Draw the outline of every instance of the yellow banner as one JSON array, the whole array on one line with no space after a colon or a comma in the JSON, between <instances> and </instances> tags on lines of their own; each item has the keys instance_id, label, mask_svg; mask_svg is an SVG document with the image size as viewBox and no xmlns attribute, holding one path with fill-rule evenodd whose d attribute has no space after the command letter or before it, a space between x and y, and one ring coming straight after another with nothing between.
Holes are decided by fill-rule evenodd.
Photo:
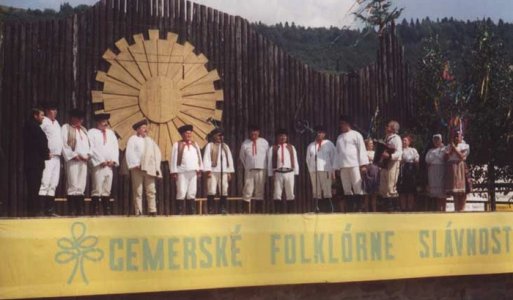
<instances>
[{"instance_id":1,"label":"yellow banner","mask_svg":"<svg viewBox=\"0 0 513 300\"><path fill-rule=\"evenodd\" d=\"M513 272L513 260L510 240L513 223L513 213L465 213L461 214L385 214L283 215L261 216L255 215L136 218L116 217L0 220L0 298L18 298L168 291L213 288L287 284L362 281L422 277Z\"/></svg>"}]
</instances>

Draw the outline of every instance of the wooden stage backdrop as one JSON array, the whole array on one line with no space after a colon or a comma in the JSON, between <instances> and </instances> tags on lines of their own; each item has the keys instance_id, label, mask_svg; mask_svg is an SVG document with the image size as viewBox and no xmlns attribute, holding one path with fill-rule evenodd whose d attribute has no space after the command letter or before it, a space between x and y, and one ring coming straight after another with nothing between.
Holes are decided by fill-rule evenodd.
<instances>
[{"instance_id":1,"label":"wooden stage backdrop","mask_svg":"<svg viewBox=\"0 0 513 300\"><path fill-rule=\"evenodd\" d=\"M188 41L209 59L208 69L218 69L221 79L217 85L224 90L223 118L222 125L225 129L227 142L237 158L240 145L245 138L247 125L253 123L261 125L264 137L272 141L275 128L282 127L290 129L290 141L297 146L301 171L297 181L296 192L299 212L310 211L310 183L304 160L306 146L314 137L310 134L299 134L293 130L296 120L307 120L312 124L323 123L329 127L328 134L333 141L337 136L337 117L342 113L352 115L363 130L367 130L370 119L379 105L381 120L395 118L406 125L413 110L412 83L404 60L402 47L397 40L393 26L380 39L380 49L375 63L349 74L333 74L317 71L294 58L257 32L247 20L237 16L232 16L202 5L182 0L103 0L85 12L63 19L33 22L10 21L3 24L0 57L3 68L1 75L0 132L1 161L0 176L0 216L16 217L26 215L26 187L23 170L22 128L32 106L45 101L59 101L59 122L66 123L68 109L76 107L86 110L88 114L86 125L91 126L93 112L99 108L91 103L91 90L102 90L102 83L95 81L97 71L107 71L108 65L101 57L107 48L115 50L115 42L124 36L131 45L133 34L143 33L148 40L148 29L159 29L163 39L168 31L179 33L179 42ZM161 214L173 213L175 188L168 174L169 167L166 162L163 167L165 178L158 183L158 209ZM127 214L132 211L129 179L116 174L113 189L117 214ZM238 163L235 177L230 187L230 196L241 195L243 178L242 165ZM64 197L64 176L62 176L57 195ZM234 212L239 204L232 202L230 209ZM206 195L202 189L200 195Z\"/></svg>"}]
</instances>

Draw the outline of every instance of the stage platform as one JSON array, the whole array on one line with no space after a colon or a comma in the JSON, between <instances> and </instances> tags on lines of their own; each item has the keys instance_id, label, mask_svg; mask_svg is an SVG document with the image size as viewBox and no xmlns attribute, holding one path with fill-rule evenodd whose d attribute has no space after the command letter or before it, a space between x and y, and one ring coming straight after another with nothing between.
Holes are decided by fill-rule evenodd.
<instances>
[{"instance_id":1,"label":"stage platform","mask_svg":"<svg viewBox=\"0 0 513 300\"><path fill-rule=\"evenodd\" d=\"M255 215L143 217L105 217L0 219L0 299L17 298L121 294L260 286L375 281L412 278L513 273L512 238L513 212L489 213L410 213Z\"/></svg>"}]
</instances>

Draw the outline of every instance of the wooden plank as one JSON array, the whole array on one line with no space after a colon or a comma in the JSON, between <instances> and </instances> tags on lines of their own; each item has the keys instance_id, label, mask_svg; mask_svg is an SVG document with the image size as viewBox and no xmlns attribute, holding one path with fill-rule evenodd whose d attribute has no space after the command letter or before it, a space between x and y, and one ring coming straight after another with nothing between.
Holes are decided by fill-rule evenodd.
<instances>
[{"instance_id":1,"label":"wooden plank","mask_svg":"<svg viewBox=\"0 0 513 300\"><path fill-rule=\"evenodd\" d=\"M122 108L138 105L139 101L138 97L128 96L112 95L108 94L104 94L103 97L103 102L104 108L106 111L110 111L115 110Z\"/></svg>"},{"instance_id":2,"label":"wooden plank","mask_svg":"<svg viewBox=\"0 0 513 300\"><path fill-rule=\"evenodd\" d=\"M211 110L215 110L216 108L216 101L207 100L203 100L193 99L187 98L189 99L184 99L184 100L182 104L183 107L194 107L205 108Z\"/></svg>"},{"instance_id":3,"label":"wooden plank","mask_svg":"<svg viewBox=\"0 0 513 300\"><path fill-rule=\"evenodd\" d=\"M148 126L148 136L152 138L157 144L159 140L159 138L160 124L156 123L152 123L150 122Z\"/></svg>"},{"instance_id":4,"label":"wooden plank","mask_svg":"<svg viewBox=\"0 0 513 300\"><path fill-rule=\"evenodd\" d=\"M157 30L150 30L148 31L150 39L148 40L144 40L143 44L146 55L151 76L157 76L158 74L158 59L159 53L158 49L159 31Z\"/></svg>"},{"instance_id":5,"label":"wooden plank","mask_svg":"<svg viewBox=\"0 0 513 300\"><path fill-rule=\"evenodd\" d=\"M208 122L208 120L214 117L215 111L210 109L200 108L196 107L192 108L186 106L182 106L178 115L179 116L181 116L181 114L194 115L196 118L201 120L205 122Z\"/></svg>"},{"instance_id":6,"label":"wooden plank","mask_svg":"<svg viewBox=\"0 0 513 300\"><path fill-rule=\"evenodd\" d=\"M131 74L131 73L126 70L128 69L126 69L116 62L114 61L109 68L107 74L108 76L129 86L135 89L141 90L140 89L142 88L142 84L137 81Z\"/></svg>"},{"instance_id":7,"label":"wooden plank","mask_svg":"<svg viewBox=\"0 0 513 300\"><path fill-rule=\"evenodd\" d=\"M185 3L185 20L184 18L186 28L185 33L185 39L186 41L191 40L192 26L192 2L188 0Z\"/></svg>"},{"instance_id":8,"label":"wooden plank","mask_svg":"<svg viewBox=\"0 0 513 300\"><path fill-rule=\"evenodd\" d=\"M94 103L98 103L92 99L92 94L90 99L90 90L87 85L87 78L89 74L86 73L86 61L87 57L86 40L87 35L88 31L87 20L92 10L87 11L87 12L77 15L77 36L73 38L77 40L76 58L77 62L76 77L77 75L77 81L76 102L89 102L91 98L92 100L91 107L92 110L96 109Z\"/></svg>"},{"instance_id":9,"label":"wooden plank","mask_svg":"<svg viewBox=\"0 0 513 300\"><path fill-rule=\"evenodd\" d=\"M179 44L175 44L173 48L166 76L171 79L178 78L183 78L183 67L182 65L183 61L183 57L185 49L184 46L183 46ZM177 83L178 79L174 81Z\"/></svg>"},{"instance_id":10,"label":"wooden plank","mask_svg":"<svg viewBox=\"0 0 513 300\"><path fill-rule=\"evenodd\" d=\"M179 42L182 43L187 39L186 32L186 14L185 1L183 0L177 0L177 15L178 21L177 19L178 26L179 38Z\"/></svg>"},{"instance_id":11,"label":"wooden plank","mask_svg":"<svg viewBox=\"0 0 513 300\"><path fill-rule=\"evenodd\" d=\"M104 83L104 87L103 92L106 93L113 94L126 95L139 96L139 90L125 83L114 78L110 77L102 71L98 71L96 78L97 81Z\"/></svg>"},{"instance_id":12,"label":"wooden plank","mask_svg":"<svg viewBox=\"0 0 513 300\"><path fill-rule=\"evenodd\" d=\"M18 143L9 143L7 147L8 165L10 172L8 179L9 185L9 197L13 200L8 204L9 216L18 216L18 206L21 201L23 201L23 196L18 194L17 184L18 174L17 169L19 152L20 146ZM20 37L22 29L21 24L14 24L12 27L13 32L12 39L12 55L11 57L13 64L11 71L14 76L12 83L13 87L11 97L9 103L14 108L15 99L19 98L19 90L18 85L21 81L19 78L20 71L19 56L21 44ZM12 134L10 140L13 141L15 136L20 136L20 129L19 125L14 127L11 133ZM11 112L11 115L8 121L15 124L18 123L16 113Z\"/></svg>"},{"instance_id":13,"label":"wooden plank","mask_svg":"<svg viewBox=\"0 0 513 300\"><path fill-rule=\"evenodd\" d=\"M218 90L213 93L209 93L199 94L188 96L183 96L183 98L181 99L193 101L198 100L202 100L219 101L223 101L224 97L224 93L222 90Z\"/></svg>"},{"instance_id":14,"label":"wooden plank","mask_svg":"<svg viewBox=\"0 0 513 300\"><path fill-rule=\"evenodd\" d=\"M10 183L8 179L9 178L10 164L7 158L10 157L10 150L7 146L11 138L8 128L8 124L10 124L10 115L7 108L11 103L12 85L13 76L9 76L8 74L13 74L12 69L12 65L14 61L12 58L13 46L12 42L13 28L12 23L9 22L3 23L1 27L3 39L1 44L0 55L2 66L2 71L0 74L2 88L0 90L2 96L2 100L0 103L0 146L6 157L2 159L3 168L0 168L0 187L3 193L0 193L0 216L7 217L10 213L9 207L13 201L10 197Z\"/></svg>"},{"instance_id":15,"label":"wooden plank","mask_svg":"<svg viewBox=\"0 0 513 300\"><path fill-rule=\"evenodd\" d=\"M140 115L140 110L138 106L134 106L132 107L128 107L115 110L115 114L112 114L109 122L112 126L116 126L123 121L127 120L130 117L139 113ZM142 114L139 120L143 119ZM126 123L131 125L134 123ZM112 112L110 111L105 111L108 112Z\"/></svg>"},{"instance_id":16,"label":"wooden plank","mask_svg":"<svg viewBox=\"0 0 513 300\"><path fill-rule=\"evenodd\" d=\"M209 82L205 83L204 83L192 85L187 87L182 90L183 96L184 97L195 95L215 92L215 88L213 83Z\"/></svg>"},{"instance_id":17,"label":"wooden plank","mask_svg":"<svg viewBox=\"0 0 513 300\"><path fill-rule=\"evenodd\" d=\"M199 67L201 68L197 68L194 72L188 73L185 79L181 81L177 84L177 87L181 89L189 86L192 85L200 84L208 82L212 82L216 81L220 79L218 72L215 70L208 72L208 70L204 67Z\"/></svg>"},{"instance_id":18,"label":"wooden plank","mask_svg":"<svg viewBox=\"0 0 513 300\"><path fill-rule=\"evenodd\" d=\"M215 128L210 122L206 122L197 118L194 114L193 114L184 113L180 115L180 119L187 123L192 125L194 126L194 130L198 130L200 131L202 135L206 136L208 134Z\"/></svg>"},{"instance_id":19,"label":"wooden plank","mask_svg":"<svg viewBox=\"0 0 513 300\"><path fill-rule=\"evenodd\" d=\"M207 38L207 43L205 46L205 51L204 51L208 58L209 62L207 66L208 70L212 70L216 68L215 64L217 57L216 55L215 40L217 37L217 27L218 25L215 20L214 9L208 6L207 11L207 18L205 26L206 30L204 31Z\"/></svg>"},{"instance_id":20,"label":"wooden plank","mask_svg":"<svg viewBox=\"0 0 513 300\"><path fill-rule=\"evenodd\" d=\"M139 69L143 75L146 81L147 80L152 77L146 53L144 43L144 38L143 34L134 34L133 37L135 44L129 46L128 49Z\"/></svg>"},{"instance_id":21,"label":"wooden plank","mask_svg":"<svg viewBox=\"0 0 513 300\"><path fill-rule=\"evenodd\" d=\"M157 49L158 55L157 57L158 61L157 72L159 76L164 76L167 74L169 66L171 59L171 55L177 36L169 32L165 41L160 39L157 42Z\"/></svg>"},{"instance_id":22,"label":"wooden plank","mask_svg":"<svg viewBox=\"0 0 513 300\"><path fill-rule=\"evenodd\" d=\"M146 78L140 67L136 61L136 58L132 54L129 49L129 45L125 38L123 38L114 43L120 52L118 55L109 50L105 51L103 58L112 64L117 63L124 68L124 70L134 78L139 84L143 84L146 80Z\"/></svg>"},{"instance_id":23,"label":"wooden plank","mask_svg":"<svg viewBox=\"0 0 513 300\"><path fill-rule=\"evenodd\" d=\"M171 121L167 123L168 131L171 139L171 143L173 144L181 140L181 136L179 134L176 125L177 124L173 121Z\"/></svg>"},{"instance_id":24,"label":"wooden plank","mask_svg":"<svg viewBox=\"0 0 513 300\"><path fill-rule=\"evenodd\" d=\"M166 124L159 124L160 128L159 127L159 132L158 139L155 140L158 144L162 153L163 160L168 161L172 160L171 159L171 151L172 147L171 142L171 137L168 128Z\"/></svg>"}]
</instances>

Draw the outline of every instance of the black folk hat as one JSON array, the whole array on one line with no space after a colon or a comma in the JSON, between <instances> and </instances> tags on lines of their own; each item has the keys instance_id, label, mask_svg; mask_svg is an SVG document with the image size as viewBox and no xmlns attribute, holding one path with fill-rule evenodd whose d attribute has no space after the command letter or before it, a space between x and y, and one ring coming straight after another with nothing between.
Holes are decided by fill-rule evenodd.
<instances>
[{"instance_id":1,"label":"black folk hat","mask_svg":"<svg viewBox=\"0 0 513 300\"><path fill-rule=\"evenodd\" d=\"M258 125L254 124L250 124L248 127L248 130L251 131L260 131L260 127Z\"/></svg>"},{"instance_id":2,"label":"black folk hat","mask_svg":"<svg viewBox=\"0 0 513 300\"><path fill-rule=\"evenodd\" d=\"M281 135L288 135L287 131L283 128L280 128L276 130L275 134L276 136Z\"/></svg>"},{"instance_id":3,"label":"black folk hat","mask_svg":"<svg viewBox=\"0 0 513 300\"><path fill-rule=\"evenodd\" d=\"M137 122L132 125L133 130L137 130L138 129L142 126L144 125L148 125L148 123L147 119L142 119L144 120L141 120Z\"/></svg>"},{"instance_id":4,"label":"black folk hat","mask_svg":"<svg viewBox=\"0 0 513 300\"><path fill-rule=\"evenodd\" d=\"M82 119L85 118L85 112L77 108L76 108L69 110L69 114L71 118L78 118Z\"/></svg>"},{"instance_id":5,"label":"black folk hat","mask_svg":"<svg viewBox=\"0 0 513 300\"><path fill-rule=\"evenodd\" d=\"M110 118L110 114L108 113L102 113L94 115L94 119L97 123L98 122L105 120L109 120Z\"/></svg>"},{"instance_id":6,"label":"black folk hat","mask_svg":"<svg viewBox=\"0 0 513 300\"><path fill-rule=\"evenodd\" d=\"M41 103L41 107L46 110L48 110L57 109L58 107L58 103L53 101L49 101Z\"/></svg>"},{"instance_id":7,"label":"black folk hat","mask_svg":"<svg viewBox=\"0 0 513 300\"><path fill-rule=\"evenodd\" d=\"M215 136L220 134L221 136L224 135L224 131L220 128L216 128L212 130L208 135L209 138L213 138Z\"/></svg>"},{"instance_id":8,"label":"black folk hat","mask_svg":"<svg viewBox=\"0 0 513 300\"><path fill-rule=\"evenodd\" d=\"M193 131L193 126L188 124L187 124L185 125L184 125L178 128L178 130L181 135L188 131Z\"/></svg>"},{"instance_id":9,"label":"black folk hat","mask_svg":"<svg viewBox=\"0 0 513 300\"><path fill-rule=\"evenodd\" d=\"M314 126L314 131L317 133L322 132L326 133L327 129L326 130L326 126L322 125L318 125Z\"/></svg>"}]
</instances>

